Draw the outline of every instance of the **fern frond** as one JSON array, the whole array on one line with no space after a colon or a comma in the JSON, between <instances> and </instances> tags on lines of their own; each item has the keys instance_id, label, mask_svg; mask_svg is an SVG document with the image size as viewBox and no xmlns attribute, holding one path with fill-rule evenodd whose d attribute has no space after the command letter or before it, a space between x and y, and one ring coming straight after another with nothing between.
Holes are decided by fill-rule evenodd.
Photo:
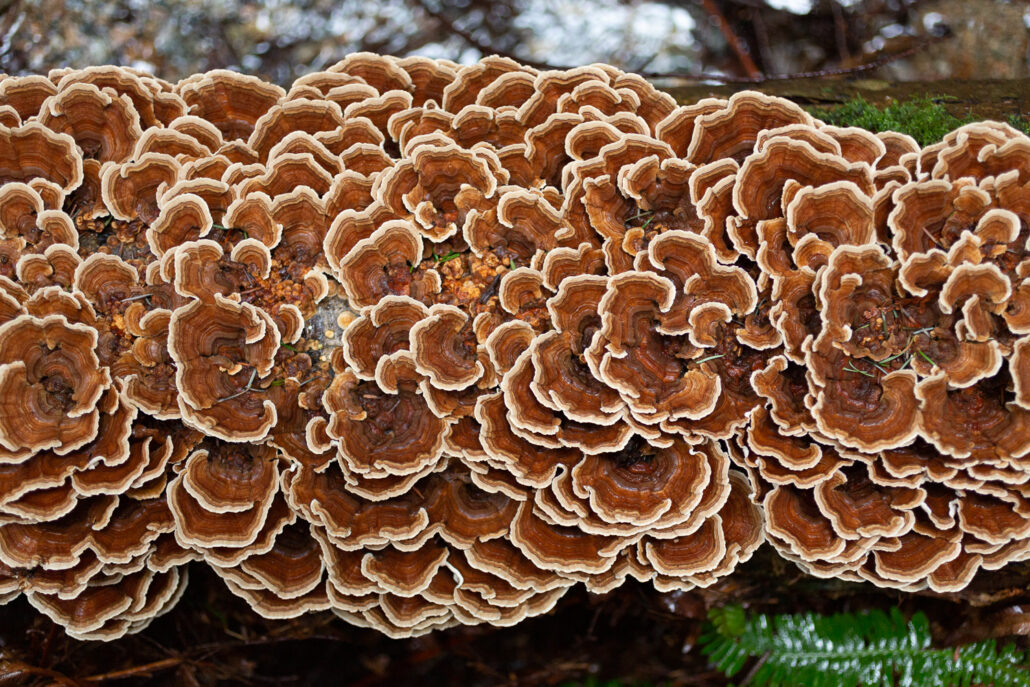
<instances>
[{"instance_id":1,"label":"fern frond","mask_svg":"<svg viewBox=\"0 0 1030 687\"><path fill-rule=\"evenodd\" d=\"M921 612L907 620L895 607L888 613L877 610L854 614L819 615L811 613L771 617L761 614L748 616L739 605L710 610L707 630L700 639L702 651L717 668L729 676L738 675L752 658L761 657L753 666L745 684L757 687L774 687L799 684L814 687L900 686L911 687L950 685L990 684L996 687L1030 687L1030 672L1027 668L1027 654L1011 643L999 650L994 639L956 648L932 649L929 621Z\"/></svg>"}]
</instances>

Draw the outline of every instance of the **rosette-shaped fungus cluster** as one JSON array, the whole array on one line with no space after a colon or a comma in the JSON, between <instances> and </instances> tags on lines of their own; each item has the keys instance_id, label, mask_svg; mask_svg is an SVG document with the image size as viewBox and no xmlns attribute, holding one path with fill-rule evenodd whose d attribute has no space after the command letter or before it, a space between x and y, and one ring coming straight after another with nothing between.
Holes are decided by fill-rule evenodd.
<instances>
[{"instance_id":1,"label":"rosette-shaped fungus cluster","mask_svg":"<svg viewBox=\"0 0 1030 687\"><path fill-rule=\"evenodd\" d=\"M970 125L923 151L909 137L826 126L789 102L749 93L682 107L638 77L604 65L542 72L496 56L472 65L358 54L284 88L220 69L171 84L129 69L106 67L0 79L0 602L22 595L76 637L110 639L143 627L182 595L188 564L206 564L262 616L285 618L320 609L400 638L458 624L509 625L552 608L572 585L608 592L631 577L664 590L710 586L749 558L765 538L807 570L907 588L959 589L980 569L1030 556L1030 284L1030 140L1002 124Z\"/></svg>"},{"instance_id":2,"label":"rosette-shaped fungus cluster","mask_svg":"<svg viewBox=\"0 0 1030 687\"><path fill-rule=\"evenodd\" d=\"M826 127L806 134L812 141L780 143L782 153L771 152L775 137L743 162L739 175L757 175L735 193L734 203L748 214L737 226L753 226L755 260L772 287L771 319L784 345L750 381L765 403L751 414L750 427L736 443L764 505L768 536L780 552L814 575L873 581L880 586L948 592L963 589L980 569L993 570L1030 556L1030 403L1025 391L1030 378L1026 362L1030 276L1030 139L1006 125L988 122L964 126L923 151L896 135L871 136L860 131ZM777 190L762 190L776 174L770 165L796 170ZM813 185L804 179L831 166L840 172Z\"/></svg>"}]
</instances>

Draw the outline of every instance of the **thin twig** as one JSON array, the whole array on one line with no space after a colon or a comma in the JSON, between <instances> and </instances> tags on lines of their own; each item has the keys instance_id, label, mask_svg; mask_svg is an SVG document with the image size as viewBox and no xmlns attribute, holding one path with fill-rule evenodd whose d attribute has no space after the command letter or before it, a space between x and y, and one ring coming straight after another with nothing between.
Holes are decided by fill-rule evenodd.
<instances>
[{"instance_id":1,"label":"thin twig","mask_svg":"<svg viewBox=\"0 0 1030 687\"><path fill-rule=\"evenodd\" d=\"M180 656L160 660L134 667L89 676L82 678L82 680L92 682L101 682L109 680L114 680L132 677L148 677L154 672L178 666L186 660L185 658Z\"/></svg>"},{"instance_id":2,"label":"thin twig","mask_svg":"<svg viewBox=\"0 0 1030 687\"><path fill-rule=\"evenodd\" d=\"M13 680L22 675L34 675L49 678L57 683L71 687L78 687L81 683L74 679L60 672L35 666L16 660L2 660L0 663L0 681Z\"/></svg>"},{"instance_id":3,"label":"thin twig","mask_svg":"<svg viewBox=\"0 0 1030 687\"><path fill-rule=\"evenodd\" d=\"M774 81L808 79L852 75L878 69L892 62L915 54L935 43L945 40L951 36L944 35L929 37L898 53L889 54L868 63L845 68L835 68L778 75L766 75L760 79L752 79L702 73L698 74L693 74L678 72L646 72L639 75L647 78L674 78L699 81L703 80L718 81L725 83L753 83Z\"/></svg>"},{"instance_id":4,"label":"thin twig","mask_svg":"<svg viewBox=\"0 0 1030 687\"><path fill-rule=\"evenodd\" d=\"M853 363L849 362L848 366L844 367L844 371L855 372L871 378L875 378L875 375L871 373L863 371L855 367Z\"/></svg>"},{"instance_id":5,"label":"thin twig","mask_svg":"<svg viewBox=\"0 0 1030 687\"><path fill-rule=\"evenodd\" d=\"M943 248L942 244L925 228L927 227L921 227L921 229L931 241L939 247Z\"/></svg>"},{"instance_id":6,"label":"thin twig","mask_svg":"<svg viewBox=\"0 0 1030 687\"><path fill-rule=\"evenodd\" d=\"M767 661L771 653L770 651L766 651L751 668L748 673L740 684L745 685L749 684L757 672Z\"/></svg>"},{"instance_id":7,"label":"thin twig","mask_svg":"<svg viewBox=\"0 0 1030 687\"><path fill-rule=\"evenodd\" d=\"M834 20L835 32L835 38L837 46L839 58L842 64L852 59L847 44L847 37L846 32L847 28L842 9L839 0L831 0L830 4Z\"/></svg>"},{"instance_id":8,"label":"thin twig","mask_svg":"<svg viewBox=\"0 0 1030 687\"><path fill-rule=\"evenodd\" d=\"M42 665L47 665L50 651L53 641L57 631L57 624L51 623L45 639L42 646L39 659L39 663Z\"/></svg>"},{"instance_id":9,"label":"thin twig","mask_svg":"<svg viewBox=\"0 0 1030 687\"><path fill-rule=\"evenodd\" d=\"M147 677L156 672L177 667L184 664L196 664L208 656L224 651L246 647L255 647L295 641L315 640L336 642L345 641L339 637L313 634L301 637L277 637L269 636L251 639L243 638L238 641L213 643L195 646L184 652L167 658L132 667L89 676L76 680L60 673L13 661L0 663L0 670L5 669L48 677L62 684L74 687L78 687L84 682L93 683L137 677ZM0 671L0 679L18 673L14 672L5 673Z\"/></svg>"},{"instance_id":10,"label":"thin twig","mask_svg":"<svg viewBox=\"0 0 1030 687\"><path fill-rule=\"evenodd\" d=\"M905 349L898 353L882 360L877 363L881 365L892 361L904 355L909 345L906 345Z\"/></svg>"},{"instance_id":11,"label":"thin twig","mask_svg":"<svg viewBox=\"0 0 1030 687\"><path fill-rule=\"evenodd\" d=\"M238 392L230 396L218 399L215 404L221 403L225 401L231 400L253 390L251 387L256 377L257 371L254 367L250 379L245 387Z\"/></svg>"},{"instance_id":12,"label":"thin twig","mask_svg":"<svg viewBox=\"0 0 1030 687\"><path fill-rule=\"evenodd\" d=\"M494 54L511 59L526 65L540 69L561 69L561 67L555 67L547 63L523 58L483 42L478 39L470 33L458 27L444 14L434 9L424 0L416 0L416 4L429 16L442 24L447 31L461 38L471 46L476 48L484 55Z\"/></svg>"},{"instance_id":13,"label":"thin twig","mask_svg":"<svg viewBox=\"0 0 1030 687\"><path fill-rule=\"evenodd\" d=\"M771 52L767 25L763 16L763 12L764 6L761 5L751 8L750 16L751 26L754 35L755 43L760 60L767 70L772 68L775 62Z\"/></svg>"},{"instance_id":14,"label":"thin twig","mask_svg":"<svg viewBox=\"0 0 1030 687\"><path fill-rule=\"evenodd\" d=\"M745 72L750 79L762 80L763 75L754 62L743 43L733 30L723 14L713 0L701 0L702 7L716 22L724 38L733 51Z\"/></svg>"},{"instance_id":15,"label":"thin twig","mask_svg":"<svg viewBox=\"0 0 1030 687\"><path fill-rule=\"evenodd\" d=\"M886 55L864 64L843 68L836 68L777 75L765 75L742 77L706 72L659 72L639 71L634 73L645 78L657 79L662 78L696 81L711 81L725 83L759 83L763 82L853 75L878 69L896 60L911 56L933 44L948 39L950 35L936 35L927 37L905 50ZM485 55L495 54L539 69L554 70L569 70L571 66L557 65L530 59L499 49L495 46L481 41L470 33L459 28L442 13L429 6L427 0L415 0L420 9L441 24L448 31L459 37Z\"/></svg>"}]
</instances>

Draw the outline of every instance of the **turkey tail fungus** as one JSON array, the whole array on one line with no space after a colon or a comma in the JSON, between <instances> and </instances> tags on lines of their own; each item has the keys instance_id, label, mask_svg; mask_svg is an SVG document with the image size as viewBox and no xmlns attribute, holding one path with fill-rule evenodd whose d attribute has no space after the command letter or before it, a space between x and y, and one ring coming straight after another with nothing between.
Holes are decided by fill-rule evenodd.
<instances>
[{"instance_id":1,"label":"turkey tail fungus","mask_svg":"<svg viewBox=\"0 0 1030 687\"><path fill-rule=\"evenodd\" d=\"M131 70L107 67L0 79L0 604L20 596L76 637L107 640L141 629L182 597L189 565L207 565L259 614L275 619L328 610L350 623L404 638L459 624L509 625L548 611L577 583L601 594L633 578L664 591L710 586L747 560L765 540L806 572L906 590L960 591L976 575L1030 555L1030 138L1000 123L969 124L923 150L909 136L826 125L788 101L750 92L682 107L640 78L605 65L544 72L495 56L471 65L361 53L284 88L220 69L170 84Z\"/></svg>"}]
</instances>

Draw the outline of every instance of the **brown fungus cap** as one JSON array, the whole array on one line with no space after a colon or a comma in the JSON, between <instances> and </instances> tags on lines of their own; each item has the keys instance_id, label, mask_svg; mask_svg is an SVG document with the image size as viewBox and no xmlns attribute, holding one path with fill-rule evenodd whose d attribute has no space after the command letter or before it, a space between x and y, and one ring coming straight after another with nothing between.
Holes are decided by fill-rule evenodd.
<instances>
[{"instance_id":1,"label":"brown fungus cap","mask_svg":"<svg viewBox=\"0 0 1030 687\"><path fill-rule=\"evenodd\" d=\"M720 391L720 379L710 368L689 365L686 361L697 356L698 351L690 342L674 339L660 331L662 318L669 312L675 299L675 287L672 281L650 272L626 272L611 279L606 293L599 306L602 316L602 328L585 354L594 372L604 383L618 390L626 403L640 420L651 423L683 417L695 419L707 415L714 406Z\"/></svg>"},{"instance_id":2,"label":"brown fungus cap","mask_svg":"<svg viewBox=\"0 0 1030 687\"><path fill-rule=\"evenodd\" d=\"M43 102L57 92L57 87L51 80L41 75L29 75L18 77L8 77L0 81L0 103L13 109L17 113L19 120L26 120L39 114Z\"/></svg>"},{"instance_id":3,"label":"brown fungus cap","mask_svg":"<svg viewBox=\"0 0 1030 687\"><path fill-rule=\"evenodd\" d=\"M123 162L129 157L142 133L139 123L139 117L127 96L115 97L109 92L103 92L92 84L78 82L48 99L43 103L38 121L52 131L70 134L78 146L84 159L93 159L103 162Z\"/></svg>"},{"instance_id":4,"label":"brown fungus cap","mask_svg":"<svg viewBox=\"0 0 1030 687\"><path fill-rule=\"evenodd\" d=\"M3 143L3 153L0 157L0 182L19 181L27 182L37 178L53 182L66 193L80 184L83 176L82 160L73 138L65 133L50 130L38 122L29 122L21 126L0 128L0 139Z\"/></svg>"},{"instance_id":5,"label":"brown fungus cap","mask_svg":"<svg viewBox=\"0 0 1030 687\"><path fill-rule=\"evenodd\" d=\"M686 156L691 162L700 165L722 158L734 158L739 162L752 152L759 133L763 130L775 128L790 124L812 124L812 118L800 107L783 99L773 98L754 92L735 93L722 108L697 114L690 112L693 117L693 133Z\"/></svg>"},{"instance_id":6,"label":"brown fungus cap","mask_svg":"<svg viewBox=\"0 0 1030 687\"><path fill-rule=\"evenodd\" d=\"M426 317L429 312L425 305L407 296L386 296L350 324L344 334L343 342L343 354L349 365L360 378L367 380L375 379L376 366L381 358L409 348L409 335L414 325Z\"/></svg>"},{"instance_id":7,"label":"brown fungus cap","mask_svg":"<svg viewBox=\"0 0 1030 687\"><path fill-rule=\"evenodd\" d=\"M382 297L390 295L407 295L419 300L438 290L439 278L435 271L416 272L411 268L421 260L424 239L412 223L401 220L386 221L367 238L358 241L340 262L340 266L336 273L350 301L357 306L364 307L375 305Z\"/></svg>"},{"instance_id":8,"label":"brown fungus cap","mask_svg":"<svg viewBox=\"0 0 1030 687\"><path fill-rule=\"evenodd\" d=\"M141 125L147 127L162 127L185 113L185 103L173 92L170 84L158 80L140 71L129 68L113 66L91 66L83 69L51 70L50 75L56 82L59 91L67 90L72 84L83 83L91 84L102 90L106 87L118 95L127 96L140 116Z\"/></svg>"},{"instance_id":9,"label":"brown fungus cap","mask_svg":"<svg viewBox=\"0 0 1030 687\"><path fill-rule=\"evenodd\" d=\"M248 146L256 152L260 161L265 161L274 145L291 132L300 131L310 134L331 131L343 125L343 113L339 105L330 101L301 99L281 102L270 107L255 121L253 132L247 141Z\"/></svg>"},{"instance_id":10,"label":"brown fungus cap","mask_svg":"<svg viewBox=\"0 0 1030 687\"><path fill-rule=\"evenodd\" d=\"M215 450L197 450L187 458L184 469L168 488L169 504L177 524L176 537L183 546L240 548L256 541L278 491L278 469L273 449L221 445Z\"/></svg>"},{"instance_id":11,"label":"brown fungus cap","mask_svg":"<svg viewBox=\"0 0 1030 687\"><path fill-rule=\"evenodd\" d=\"M466 314L456 307L444 304L437 304L430 308L419 322L412 326L409 333L415 367L418 372L427 376L433 386L447 390L461 390L476 382L484 373L484 366L478 359L475 337Z\"/></svg>"},{"instance_id":12,"label":"brown fungus cap","mask_svg":"<svg viewBox=\"0 0 1030 687\"><path fill-rule=\"evenodd\" d=\"M195 75L178 83L175 89L187 104L190 114L208 120L217 127L225 138L246 140L251 134L257 122L284 94L281 88L254 77L223 70L215 70L202 74Z\"/></svg>"},{"instance_id":13,"label":"brown fungus cap","mask_svg":"<svg viewBox=\"0 0 1030 687\"><path fill-rule=\"evenodd\" d=\"M172 156L159 153L150 153L137 160L105 168L101 178L103 201L113 216L124 221L131 221L138 218L147 223L153 222L159 215L158 197L160 192L174 184L181 172L181 164Z\"/></svg>"},{"instance_id":14,"label":"brown fungus cap","mask_svg":"<svg viewBox=\"0 0 1030 687\"><path fill-rule=\"evenodd\" d=\"M272 366L272 359L279 346L280 335L270 317L263 311L249 304L240 304L216 294L212 302L196 300L174 312L169 325L169 351L176 365L176 385L180 392L179 405L185 422L205 432L228 441L245 442L264 438L276 421L276 407L255 384L268 376Z\"/></svg>"},{"instance_id":15,"label":"brown fungus cap","mask_svg":"<svg viewBox=\"0 0 1030 687\"><path fill-rule=\"evenodd\" d=\"M396 387L392 392L386 392L374 382L361 381L349 371L336 376L322 400L330 417L327 430L330 437L337 440L340 459L346 462L351 470L376 476L385 474L404 475L419 471L425 466L436 462L441 455L446 424L431 412L416 386L417 374L412 363L407 362Z\"/></svg>"},{"instance_id":16,"label":"brown fungus cap","mask_svg":"<svg viewBox=\"0 0 1030 687\"><path fill-rule=\"evenodd\" d=\"M0 415L0 446L5 453L52 449L59 453L65 453L83 445L95 438L99 419L96 405L102 393L112 382L107 368L101 368L95 351L97 336L96 331L82 324L68 322L63 316L55 315L40 318L24 315L7 322L0 329L0 382L3 411Z\"/></svg>"},{"instance_id":17,"label":"brown fungus cap","mask_svg":"<svg viewBox=\"0 0 1030 687\"><path fill-rule=\"evenodd\" d=\"M401 161L386 172L377 190L376 198L396 214L411 217L428 240L441 241L459 232L464 224L471 200L463 200L459 193L467 188L473 198L490 198L497 189L498 180L484 156L453 144L447 145L415 145L409 153L409 158Z\"/></svg>"},{"instance_id":18,"label":"brown fungus cap","mask_svg":"<svg viewBox=\"0 0 1030 687\"><path fill-rule=\"evenodd\" d=\"M185 571L174 569L164 573L142 570L125 576L113 575L99 581L71 600L61 599L59 595L29 593L28 600L33 606L64 627L69 634L77 639L111 641L127 633L141 631L157 616L171 609L183 593L187 579Z\"/></svg>"}]
</instances>

